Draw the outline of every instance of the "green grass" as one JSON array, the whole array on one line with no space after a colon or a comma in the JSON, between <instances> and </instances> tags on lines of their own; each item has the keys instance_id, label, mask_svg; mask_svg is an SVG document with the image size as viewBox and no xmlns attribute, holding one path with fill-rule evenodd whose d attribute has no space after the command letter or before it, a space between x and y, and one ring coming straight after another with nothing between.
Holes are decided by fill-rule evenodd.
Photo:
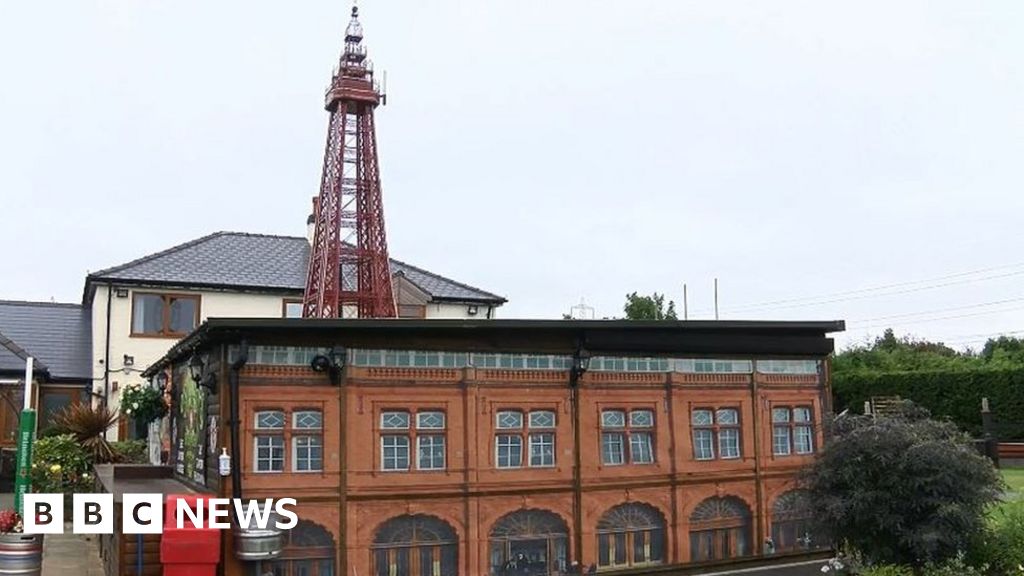
<instances>
[{"instance_id":1,"label":"green grass","mask_svg":"<svg viewBox=\"0 0 1024 576\"><path fill-rule=\"evenodd\" d=\"M992 518L1001 511L1007 511L1012 508L1024 507L1024 468L1006 468L1000 470L1004 481L1007 485L1007 491L1004 500L990 510L989 517Z\"/></svg>"},{"instance_id":2,"label":"green grass","mask_svg":"<svg viewBox=\"0 0 1024 576\"><path fill-rule=\"evenodd\" d=\"M1009 468L1000 470L1004 480L1008 486L1008 492L1014 495L1019 499L1024 498L1024 468Z\"/></svg>"}]
</instances>

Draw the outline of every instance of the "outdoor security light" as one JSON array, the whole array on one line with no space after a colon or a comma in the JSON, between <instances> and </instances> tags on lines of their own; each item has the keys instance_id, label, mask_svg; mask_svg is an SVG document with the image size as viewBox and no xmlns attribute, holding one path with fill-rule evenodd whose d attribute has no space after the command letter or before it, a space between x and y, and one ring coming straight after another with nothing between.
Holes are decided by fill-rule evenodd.
<instances>
[{"instance_id":1,"label":"outdoor security light","mask_svg":"<svg viewBox=\"0 0 1024 576\"><path fill-rule=\"evenodd\" d=\"M328 372L332 383L336 385L339 383L341 371L345 361L345 348L335 346L325 355L320 353L312 358L310 365L315 372Z\"/></svg>"}]
</instances>

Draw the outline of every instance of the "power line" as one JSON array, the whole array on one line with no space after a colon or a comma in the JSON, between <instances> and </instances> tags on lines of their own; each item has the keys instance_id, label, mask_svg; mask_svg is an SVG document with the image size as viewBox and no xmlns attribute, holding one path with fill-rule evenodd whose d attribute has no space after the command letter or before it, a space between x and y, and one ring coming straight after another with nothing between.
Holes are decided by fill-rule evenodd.
<instances>
[{"instance_id":1,"label":"power line","mask_svg":"<svg viewBox=\"0 0 1024 576\"><path fill-rule=\"evenodd\" d=\"M909 320L896 323L898 325L923 323L954 319L980 316L989 314L1024 310L1024 306L1020 306L1010 308L963 314L931 318ZM885 328L890 327L890 323L884 323L866 326L856 326L857 329Z\"/></svg>"},{"instance_id":2,"label":"power line","mask_svg":"<svg viewBox=\"0 0 1024 576\"><path fill-rule=\"evenodd\" d=\"M876 321L911 317L918 316L925 316L931 314L941 313L999 305L1008 303L1024 301L1024 297L1017 297L1015 298L993 301L961 306L943 308L926 311L905 313L871 318L852 320L848 320L848 323L854 324L872 322Z\"/></svg>"},{"instance_id":3,"label":"power line","mask_svg":"<svg viewBox=\"0 0 1024 576\"><path fill-rule=\"evenodd\" d=\"M1024 274L1024 270L984 276L980 278L964 278L999 270L1009 270L1021 267L1024 263L985 268L919 280L894 283L853 290L843 291L820 295L776 300L735 306L726 310L730 312L771 308L785 309L820 305L869 298L904 294L957 285L1016 276ZM922 286L916 286L928 282L935 283Z\"/></svg>"}]
</instances>

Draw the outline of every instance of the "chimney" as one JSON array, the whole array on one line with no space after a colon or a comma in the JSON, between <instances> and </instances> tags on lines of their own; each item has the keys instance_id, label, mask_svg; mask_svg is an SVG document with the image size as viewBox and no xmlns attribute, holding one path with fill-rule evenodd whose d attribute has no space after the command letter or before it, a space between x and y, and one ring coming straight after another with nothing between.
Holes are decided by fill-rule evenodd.
<instances>
[{"instance_id":1,"label":"chimney","mask_svg":"<svg viewBox=\"0 0 1024 576\"><path fill-rule=\"evenodd\" d=\"M318 205L318 197L312 197L312 203L313 207L312 212L307 219L307 239L311 246L314 240L316 224L316 217Z\"/></svg>"}]
</instances>

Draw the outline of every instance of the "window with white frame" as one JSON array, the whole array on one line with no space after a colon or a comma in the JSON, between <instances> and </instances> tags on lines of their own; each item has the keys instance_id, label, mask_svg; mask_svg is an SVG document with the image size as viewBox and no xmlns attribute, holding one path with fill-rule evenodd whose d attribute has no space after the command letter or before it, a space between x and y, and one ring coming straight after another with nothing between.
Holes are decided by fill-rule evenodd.
<instances>
[{"instance_id":1,"label":"window with white frame","mask_svg":"<svg viewBox=\"0 0 1024 576\"><path fill-rule=\"evenodd\" d=\"M629 411L617 410L602 410L601 415L601 456L603 465L642 464L649 464L655 461L653 442L654 412L648 409L638 409Z\"/></svg>"},{"instance_id":2,"label":"window with white frame","mask_svg":"<svg viewBox=\"0 0 1024 576\"><path fill-rule=\"evenodd\" d=\"M408 471L410 466L410 413L403 411L382 411L381 416L381 469L385 471Z\"/></svg>"},{"instance_id":3,"label":"window with white frame","mask_svg":"<svg viewBox=\"0 0 1024 576\"><path fill-rule=\"evenodd\" d=\"M408 411L384 410L380 417L381 469L385 471L409 471L413 463L411 447L416 446L415 466L417 470L442 470L446 468L446 416L443 410L423 410L413 413Z\"/></svg>"},{"instance_id":4,"label":"window with white frame","mask_svg":"<svg viewBox=\"0 0 1024 576\"><path fill-rule=\"evenodd\" d=\"M536 410L525 412L518 410L500 410L495 413L495 467L509 469L520 468L525 466L542 468L555 466L555 453L556 439L555 430L557 418L553 410ZM524 459L524 448L529 449Z\"/></svg>"},{"instance_id":5,"label":"window with white frame","mask_svg":"<svg viewBox=\"0 0 1024 576\"><path fill-rule=\"evenodd\" d=\"M520 468L522 464L522 453L523 443L522 439L523 419L523 413L519 411L504 410L496 412L496 427L498 431L495 437L496 463L497 468Z\"/></svg>"},{"instance_id":6,"label":"window with white frame","mask_svg":"<svg viewBox=\"0 0 1024 576\"><path fill-rule=\"evenodd\" d=\"M529 466L534 467L551 467L555 465L555 437L554 430L556 423L556 416L554 411L541 410L529 412L529 443L530 453Z\"/></svg>"},{"instance_id":7,"label":"window with white frame","mask_svg":"<svg viewBox=\"0 0 1024 576\"><path fill-rule=\"evenodd\" d=\"M284 472L285 454L285 442L284 433L286 418L283 410L263 410L255 412L254 427L256 431L254 435L254 472Z\"/></svg>"},{"instance_id":8,"label":"window with white frame","mask_svg":"<svg viewBox=\"0 0 1024 576\"><path fill-rule=\"evenodd\" d=\"M299 410L292 413L292 453L293 457L292 466L294 472L318 472L323 470L323 416L320 410Z\"/></svg>"},{"instance_id":9,"label":"window with white frame","mask_svg":"<svg viewBox=\"0 0 1024 576\"><path fill-rule=\"evenodd\" d=\"M416 413L417 442L417 468L421 470L443 470L445 466L445 430L446 426L445 413L441 411L424 411Z\"/></svg>"},{"instance_id":10,"label":"window with white frame","mask_svg":"<svg viewBox=\"0 0 1024 576\"><path fill-rule=\"evenodd\" d=\"M741 457L739 411L735 408L695 408L691 414L691 426L693 439L694 455L695 460L729 459L736 459Z\"/></svg>"},{"instance_id":11,"label":"window with white frame","mask_svg":"<svg viewBox=\"0 0 1024 576\"><path fill-rule=\"evenodd\" d=\"M810 454L814 452L813 426L813 417L812 408L805 406L774 406L772 410L772 438L773 454L777 456L799 455Z\"/></svg>"}]
</instances>

